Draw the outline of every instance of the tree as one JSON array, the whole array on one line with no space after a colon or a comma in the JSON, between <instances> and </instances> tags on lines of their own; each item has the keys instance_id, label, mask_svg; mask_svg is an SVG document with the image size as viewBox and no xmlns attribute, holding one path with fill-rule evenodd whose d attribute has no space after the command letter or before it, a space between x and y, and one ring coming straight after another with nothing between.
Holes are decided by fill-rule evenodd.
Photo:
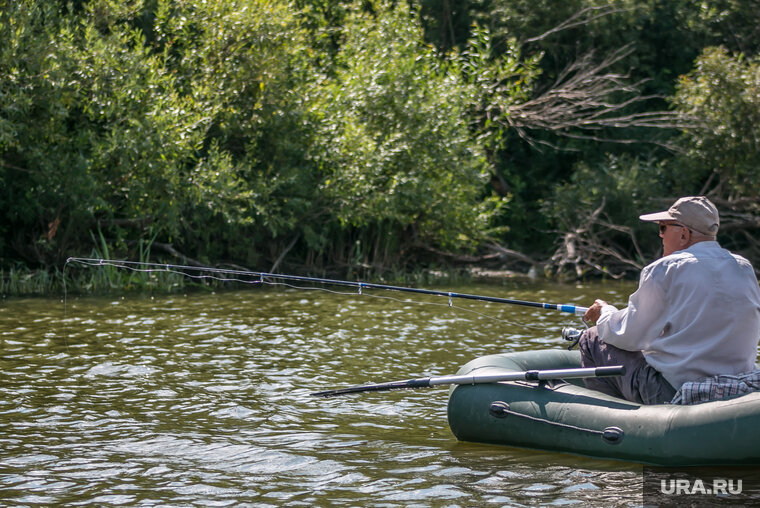
<instances>
[{"instance_id":1,"label":"tree","mask_svg":"<svg viewBox=\"0 0 760 508\"><path fill-rule=\"evenodd\" d=\"M92 177L89 156L91 132L78 129L83 119L77 105L84 92L71 81L77 64L57 48L70 44L70 36L61 36L60 27L66 22L53 3L32 0L0 1L0 89L0 214L3 218L0 228L0 260L21 258L32 264L59 261L80 239L79 225L88 222L92 212L101 202L97 186Z\"/></svg>"},{"instance_id":2,"label":"tree","mask_svg":"<svg viewBox=\"0 0 760 508\"><path fill-rule=\"evenodd\" d=\"M319 189L341 225L387 235L380 243L410 237L412 246L470 249L480 242L488 226L490 210L504 199L482 199L489 168L483 150L469 129L465 96L473 90L463 79L459 69L422 42L422 31L413 13L401 2L395 7L378 6L371 14L357 8L347 19L333 77L327 77L317 89L318 99L312 104L313 112L321 119L313 156L324 176Z\"/></svg>"},{"instance_id":3,"label":"tree","mask_svg":"<svg viewBox=\"0 0 760 508\"><path fill-rule=\"evenodd\" d=\"M721 46L704 49L691 72L681 77L673 101L677 113L686 119L690 125L674 143L680 150L669 159L612 158L605 164L593 166L578 164L570 182L557 186L545 209L546 213L555 218L562 236L549 267L557 274L571 267L573 276L583 276L591 271L616 277L635 272L656 255L659 245L636 218L641 210L666 208L680 195L706 195L716 203L722 216L719 239L724 246L741 252L752 260L760 257L760 247L754 233L760 225L760 169L760 62L756 59L732 54Z\"/></svg>"},{"instance_id":4,"label":"tree","mask_svg":"<svg viewBox=\"0 0 760 508\"><path fill-rule=\"evenodd\" d=\"M685 132L681 140L683 154L671 164L674 178L700 193L710 196L721 209L722 222L721 229L726 241L737 248L747 249L750 257L760 255L760 245L751 233L760 226L760 117L760 58L730 53L723 47L711 47L704 50L691 72L681 78L674 102L680 112L698 120L697 128Z\"/></svg>"},{"instance_id":5,"label":"tree","mask_svg":"<svg viewBox=\"0 0 760 508\"><path fill-rule=\"evenodd\" d=\"M299 78L299 61L306 52L294 15L285 3L262 4L251 0L187 4L164 0L154 2L91 0L71 10L46 2L23 0L2 11L3 56L0 71L0 109L0 165L15 178L1 178L10 199L1 205L8 218L1 238L24 260L43 264L60 262L74 250L87 248L92 229L105 228L107 237L122 248L132 248L138 240L159 240L155 246L176 243L193 254L217 258L230 255L250 262L255 256L250 241L265 242L286 227L292 227L309 210L298 204L297 192L308 193L301 179L303 129L293 85ZM259 234L256 238L246 239L252 228Z\"/></svg>"}]
</instances>

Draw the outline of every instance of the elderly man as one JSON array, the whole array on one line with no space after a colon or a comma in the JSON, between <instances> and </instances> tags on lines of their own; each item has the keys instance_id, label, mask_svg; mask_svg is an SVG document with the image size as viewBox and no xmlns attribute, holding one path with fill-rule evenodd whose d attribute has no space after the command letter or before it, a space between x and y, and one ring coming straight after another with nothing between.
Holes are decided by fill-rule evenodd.
<instances>
[{"instance_id":1,"label":"elderly man","mask_svg":"<svg viewBox=\"0 0 760 508\"><path fill-rule=\"evenodd\" d=\"M639 216L641 220L658 223L663 246L663 257L642 269L638 290L629 297L628 307L620 310L604 301L596 299L583 318L597 325L584 332L579 343L583 366L626 365L626 375L615 378L592 378L585 382L589 388L644 404L656 404L670 401L682 383L720 374L734 375L754 370L760 336L760 290L753 268L747 260L720 247L716 240L720 217L715 206L704 196L680 198L666 211Z\"/></svg>"}]
</instances>

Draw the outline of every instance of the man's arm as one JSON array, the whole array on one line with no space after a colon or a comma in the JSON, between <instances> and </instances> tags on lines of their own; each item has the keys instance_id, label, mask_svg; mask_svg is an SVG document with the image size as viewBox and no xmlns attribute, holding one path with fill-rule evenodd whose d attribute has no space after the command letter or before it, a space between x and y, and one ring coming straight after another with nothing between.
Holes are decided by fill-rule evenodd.
<instances>
[{"instance_id":1,"label":"man's arm","mask_svg":"<svg viewBox=\"0 0 760 508\"><path fill-rule=\"evenodd\" d=\"M664 324L662 319L667 307L664 293L659 282L654 279L650 270L642 273L638 290L631 295L627 307L620 310L602 300L596 300L583 317L588 321L596 321L599 337L607 343L628 351L644 350L648 348L652 341L660 336Z\"/></svg>"}]
</instances>

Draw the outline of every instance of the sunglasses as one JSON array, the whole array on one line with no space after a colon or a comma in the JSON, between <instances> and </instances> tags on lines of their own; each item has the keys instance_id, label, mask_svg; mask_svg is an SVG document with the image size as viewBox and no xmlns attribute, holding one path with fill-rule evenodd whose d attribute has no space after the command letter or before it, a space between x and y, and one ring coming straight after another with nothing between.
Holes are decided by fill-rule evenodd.
<instances>
[{"instance_id":1,"label":"sunglasses","mask_svg":"<svg viewBox=\"0 0 760 508\"><path fill-rule=\"evenodd\" d=\"M675 223L660 223L659 226L659 230L660 234L664 234L666 230L669 226L679 227L683 228L687 226Z\"/></svg>"}]
</instances>

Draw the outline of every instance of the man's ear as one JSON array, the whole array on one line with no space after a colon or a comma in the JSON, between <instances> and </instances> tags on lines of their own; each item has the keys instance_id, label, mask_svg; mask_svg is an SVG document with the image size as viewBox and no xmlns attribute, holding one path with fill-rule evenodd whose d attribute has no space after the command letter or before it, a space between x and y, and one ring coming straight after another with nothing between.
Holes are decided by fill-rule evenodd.
<instances>
[{"instance_id":1,"label":"man's ear","mask_svg":"<svg viewBox=\"0 0 760 508\"><path fill-rule=\"evenodd\" d=\"M683 227L685 228L680 228L681 232L680 239L681 244L683 245L687 245L690 243L691 239L691 230L688 230L690 229Z\"/></svg>"}]
</instances>

